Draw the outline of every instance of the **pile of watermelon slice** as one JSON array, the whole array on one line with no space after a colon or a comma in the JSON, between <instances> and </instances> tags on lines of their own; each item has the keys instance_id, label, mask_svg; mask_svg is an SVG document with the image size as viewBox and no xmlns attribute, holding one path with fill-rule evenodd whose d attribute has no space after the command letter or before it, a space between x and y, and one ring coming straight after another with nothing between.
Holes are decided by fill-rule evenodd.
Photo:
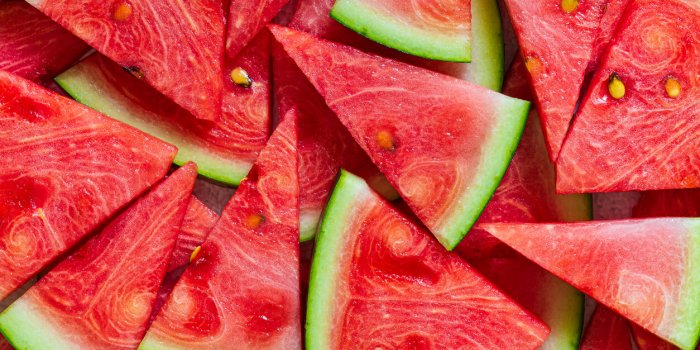
<instances>
[{"instance_id":1,"label":"pile of watermelon slice","mask_svg":"<svg viewBox=\"0 0 700 350\"><path fill-rule=\"evenodd\" d=\"M700 1L696 0L284 0L179 1L144 0L0 0L0 167L0 349L587 349L697 349L700 329Z\"/></svg>"}]
</instances>

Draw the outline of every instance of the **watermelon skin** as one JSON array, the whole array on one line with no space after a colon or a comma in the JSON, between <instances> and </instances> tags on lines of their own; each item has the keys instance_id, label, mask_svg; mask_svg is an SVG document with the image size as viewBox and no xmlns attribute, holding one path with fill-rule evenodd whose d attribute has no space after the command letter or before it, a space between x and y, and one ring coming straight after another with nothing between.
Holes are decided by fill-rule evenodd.
<instances>
[{"instance_id":1,"label":"watermelon skin","mask_svg":"<svg viewBox=\"0 0 700 350\"><path fill-rule=\"evenodd\" d=\"M175 286L174 290L149 330L139 349L225 349L234 344L240 349L301 349L299 265L298 197L296 115L287 115L274 132L252 171L239 187L201 249Z\"/></svg>"},{"instance_id":2,"label":"watermelon skin","mask_svg":"<svg viewBox=\"0 0 700 350\"><path fill-rule=\"evenodd\" d=\"M237 185L250 169L269 136L271 120L270 109L270 62L269 34L262 33L234 60L227 60L227 69L222 79L225 83L224 103L221 117L215 122L196 120L192 115L126 72L116 64L105 57L98 54L90 57L61 75L56 80L70 95L80 102L110 116L178 146L179 151L174 161L178 166L192 160L197 163L200 174L223 184ZM229 74L234 67L243 67L253 81L250 88L239 87L232 82Z\"/></svg>"},{"instance_id":3,"label":"watermelon skin","mask_svg":"<svg viewBox=\"0 0 700 350\"><path fill-rule=\"evenodd\" d=\"M425 231L394 209L369 188L363 180L343 170L324 215L318 235L312 264L307 316L306 339L307 350L348 348L371 349L381 346L389 348L434 348L449 349L468 348L501 349L508 348L535 349L544 341L548 332L547 327L528 313L521 309L476 272L454 253L447 252Z\"/></svg>"},{"instance_id":4,"label":"watermelon skin","mask_svg":"<svg viewBox=\"0 0 700 350\"><path fill-rule=\"evenodd\" d=\"M112 0L105 2L101 0L83 1L61 0L28 0L28 2L103 54L129 70L198 118L208 120L218 120L221 111L223 84L221 80L224 51L225 18L222 1L206 0L194 0L178 3L131 0L127 2L120 0ZM131 10L130 15L122 20L116 19L121 6L128 6Z\"/></svg>"},{"instance_id":5,"label":"watermelon skin","mask_svg":"<svg viewBox=\"0 0 700 350\"><path fill-rule=\"evenodd\" d=\"M305 33L275 26L271 27L273 34L324 98L329 106L412 209L448 250L453 249L466 234L496 188L515 150L529 107L528 102L507 97L466 82L398 62L367 54L349 47L319 39ZM382 101L381 105L364 103L369 94L374 101ZM389 139L389 147L381 144L382 134ZM462 126L467 124L472 126L468 132ZM445 143L436 142L446 138L450 141Z\"/></svg>"},{"instance_id":6,"label":"watermelon skin","mask_svg":"<svg viewBox=\"0 0 700 350\"><path fill-rule=\"evenodd\" d=\"M0 299L4 298L53 260L72 246L106 219L165 175L176 152L174 147L97 113L68 99L55 94L19 77L0 71L0 158L7 160L0 173L0 243L0 275L5 276L0 283Z\"/></svg>"},{"instance_id":7,"label":"watermelon skin","mask_svg":"<svg viewBox=\"0 0 700 350\"><path fill-rule=\"evenodd\" d=\"M693 2L650 0L636 0L630 2L615 39L596 73L582 102L557 164L557 190L562 193L585 192L605 192L694 188L700 186L700 166L696 150L700 148L700 112L695 103L700 93L695 80L699 68L686 62L700 62L700 33L696 29L700 19L700 7ZM627 94L620 100L613 99L608 92L608 79L614 71L626 86ZM666 96L664 85L669 75L678 80L683 89L677 99ZM600 140L592 144L591 139Z\"/></svg>"},{"instance_id":8,"label":"watermelon skin","mask_svg":"<svg viewBox=\"0 0 700 350\"><path fill-rule=\"evenodd\" d=\"M280 11L290 0L230 0L230 10L228 18L228 32L226 42L226 51L229 58L237 57L243 48L251 42L260 32Z\"/></svg>"},{"instance_id":9,"label":"watermelon skin","mask_svg":"<svg viewBox=\"0 0 700 350\"><path fill-rule=\"evenodd\" d=\"M633 350L628 323L625 319L603 305L598 305L593 314L584 335L580 350Z\"/></svg>"},{"instance_id":10,"label":"watermelon skin","mask_svg":"<svg viewBox=\"0 0 700 350\"><path fill-rule=\"evenodd\" d=\"M0 2L0 69L7 71L33 81L44 81L62 71L80 58L89 48L85 43L55 23L25 2L21 1L11 1L9 2Z\"/></svg>"},{"instance_id":11,"label":"watermelon skin","mask_svg":"<svg viewBox=\"0 0 700 350\"><path fill-rule=\"evenodd\" d=\"M626 318L640 325L683 349L693 349L700 335L700 306L696 297L700 291L700 219L690 218L661 218L556 224L482 224L481 227L538 264Z\"/></svg>"},{"instance_id":12,"label":"watermelon skin","mask_svg":"<svg viewBox=\"0 0 700 350\"><path fill-rule=\"evenodd\" d=\"M209 233L216 223L218 219L218 215L194 196L190 200L180 230L180 232L167 269L169 273L178 268L188 264L193 251L205 241Z\"/></svg>"},{"instance_id":13,"label":"watermelon skin","mask_svg":"<svg viewBox=\"0 0 700 350\"><path fill-rule=\"evenodd\" d=\"M136 347L145 333L152 306L167 268L167 261L173 250L197 174L195 163L188 163L165 180L112 221L100 232L60 263L0 315L0 330L17 349L66 349L87 348L132 349Z\"/></svg>"}]
</instances>

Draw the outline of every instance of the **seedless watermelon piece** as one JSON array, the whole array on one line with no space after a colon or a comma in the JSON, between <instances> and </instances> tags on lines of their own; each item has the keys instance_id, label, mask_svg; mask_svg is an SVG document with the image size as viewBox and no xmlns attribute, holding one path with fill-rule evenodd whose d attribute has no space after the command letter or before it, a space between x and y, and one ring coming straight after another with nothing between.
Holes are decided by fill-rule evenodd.
<instances>
[{"instance_id":1,"label":"seedless watermelon piece","mask_svg":"<svg viewBox=\"0 0 700 350\"><path fill-rule=\"evenodd\" d=\"M180 230L175 247L173 251L167 271L170 272L188 263L192 253L195 249L203 243L211 230L217 222L218 216L214 211L210 209L194 196L190 200Z\"/></svg>"},{"instance_id":2,"label":"seedless watermelon piece","mask_svg":"<svg viewBox=\"0 0 700 350\"><path fill-rule=\"evenodd\" d=\"M229 57L237 57L243 48L250 43L253 39L277 14L285 5L290 0L230 0L230 12L228 18L228 33L226 41L226 49Z\"/></svg>"},{"instance_id":3,"label":"seedless watermelon piece","mask_svg":"<svg viewBox=\"0 0 700 350\"><path fill-rule=\"evenodd\" d=\"M305 33L286 28L275 26L271 29L276 38L324 98L329 106L416 214L446 248L453 249L467 233L494 192L510 161L522 132L529 106L528 102L507 97L466 82L395 61L364 53L353 48L319 39Z\"/></svg>"},{"instance_id":4,"label":"seedless watermelon piece","mask_svg":"<svg viewBox=\"0 0 700 350\"><path fill-rule=\"evenodd\" d=\"M165 175L176 152L174 147L97 113L70 100L8 73L0 71L0 158L5 160L0 171L0 273L0 300L24 283L52 260L67 250L106 219Z\"/></svg>"},{"instance_id":5,"label":"seedless watermelon piece","mask_svg":"<svg viewBox=\"0 0 700 350\"><path fill-rule=\"evenodd\" d=\"M30 80L41 80L52 77L66 68L89 50L88 46L83 42L39 12L24 1L0 2L0 69L16 74Z\"/></svg>"},{"instance_id":6,"label":"seedless watermelon piece","mask_svg":"<svg viewBox=\"0 0 700 350\"><path fill-rule=\"evenodd\" d=\"M225 349L234 346L239 349L301 349L299 273L298 212L299 192L297 170L297 148L296 115L288 115L274 132L248 177L241 184L228 204L217 224L176 285L169 298L149 330L139 349Z\"/></svg>"},{"instance_id":7,"label":"seedless watermelon piece","mask_svg":"<svg viewBox=\"0 0 700 350\"><path fill-rule=\"evenodd\" d=\"M700 147L700 111L696 103L700 95L697 78L700 71L700 30L700 5L693 1L635 0L628 4L626 14L618 27L618 32L605 58L594 76L567 138L557 165L557 190L564 193L601 192L695 188L700 187L700 159L697 151Z\"/></svg>"},{"instance_id":8,"label":"seedless watermelon piece","mask_svg":"<svg viewBox=\"0 0 700 350\"><path fill-rule=\"evenodd\" d=\"M548 331L546 326L516 305L476 272L454 253L446 252L430 235L394 209L378 195L360 178L342 171L323 218L317 239L312 265L307 314L306 345L308 349L376 348L381 346L391 348L435 348L454 349L463 348L502 349L506 348L535 349L545 340Z\"/></svg>"},{"instance_id":9,"label":"seedless watermelon piece","mask_svg":"<svg viewBox=\"0 0 700 350\"><path fill-rule=\"evenodd\" d=\"M483 228L530 259L623 316L684 349L693 349L700 335L700 302L697 298L700 292L700 218L661 218L557 224L480 224Z\"/></svg>"},{"instance_id":10,"label":"seedless watermelon piece","mask_svg":"<svg viewBox=\"0 0 700 350\"><path fill-rule=\"evenodd\" d=\"M628 321L603 305L598 305L593 314L584 334L580 350L632 350L632 343Z\"/></svg>"},{"instance_id":11,"label":"seedless watermelon piece","mask_svg":"<svg viewBox=\"0 0 700 350\"><path fill-rule=\"evenodd\" d=\"M26 0L32 5L95 48L199 118L214 121L220 116L223 86L221 79L224 48L224 15L221 1L195 0L180 2L137 0L90 0L83 1L61 0Z\"/></svg>"},{"instance_id":12,"label":"seedless watermelon piece","mask_svg":"<svg viewBox=\"0 0 700 350\"><path fill-rule=\"evenodd\" d=\"M100 232L54 268L26 293L0 314L0 330L17 349L132 349L136 347L145 333L153 302L159 289L182 222L196 177L196 165L189 163L169 177L111 222Z\"/></svg>"}]
</instances>

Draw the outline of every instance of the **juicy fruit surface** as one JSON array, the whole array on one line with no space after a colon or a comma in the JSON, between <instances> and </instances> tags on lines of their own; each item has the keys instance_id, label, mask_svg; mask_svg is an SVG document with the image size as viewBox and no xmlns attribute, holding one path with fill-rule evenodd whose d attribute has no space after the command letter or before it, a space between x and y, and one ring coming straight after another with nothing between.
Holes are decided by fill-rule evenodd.
<instances>
[{"instance_id":1,"label":"juicy fruit surface","mask_svg":"<svg viewBox=\"0 0 700 350\"><path fill-rule=\"evenodd\" d=\"M653 334L638 326L634 324L630 324L630 327L634 341L637 346L637 350L678 350L679 348L670 343L669 343Z\"/></svg>"},{"instance_id":2,"label":"juicy fruit surface","mask_svg":"<svg viewBox=\"0 0 700 350\"><path fill-rule=\"evenodd\" d=\"M305 33L279 27L272 27L273 34L324 98L353 136L426 226L434 233L445 247L452 249L464 236L494 191L512 156L529 106L527 102L510 98L468 83L419 68L364 53L355 49L315 38ZM489 163L481 162L487 156Z\"/></svg>"},{"instance_id":3,"label":"juicy fruit surface","mask_svg":"<svg viewBox=\"0 0 700 350\"><path fill-rule=\"evenodd\" d=\"M228 33L226 41L226 50L229 57L236 57L244 47L250 43L258 34L266 24L270 22L275 16L290 0L230 0L230 10L228 18Z\"/></svg>"},{"instance_id":4,"label":"juicy fruit surface","mask_svg":"<svg viewBox=\"0 0 700 350\"><path fill-rule=\"evenodd\" d=\"M170 272L180 267L185 265L189 262L192 252L205 241L210 231L216 223L218 218L217 214L195 197L191 197L181 226L176 245L173 252L167 271Z\"/></svg>"},{"instance_id":5,"label":"juicy fruit surface","mask_svg":"<svg viewBox=\"0 0 700 350\"><path fill-rule=\"evenodd\" d=\"M633 350L628 323L625 319L606 307L599 304L596 308L592 316L583 338L581 346L581 350Z\"/></svg>"},{"instance_id":6,"label":"juicy fruit surface","mask_svg":"<svg viewBox=\"0 0 700 350\"><path fill-rule=\"evenodd\" d=\"M700 333L700 313L696 298L700 283L697 278L700 267L700 220L691 218L649 219L572 223L568 224L482 224L481 227L540 265L623 316L683 348L693 347Z\"/></svg>"},{"instance_id":7,"label":"juicy fruit surface","mask_svg":"<svg viewBox=\"0 0 700 350\"><path fill-rule=\"evenodd\" d=\"M153 323L139 349L198 349L225 348L235 343L238 348L260 348L297 349L301 347L299 276L298 188L296 150L296 116L290 115L278 126L249 176L243 181L227 206L217 224L176 285L170 297Z\"/></svg>"},{"instance_id":8,"label":"juicy fruit surface","mask_svg":"<svg viewBox=\"0 0 700 350\"><path fill-rule=\"evenodd\" d=\"M682 217L700 217L700 189L685 189L683 190L676 190L654 191L643 192L633 210L632 215L636 218L677 216Z\"/></svg>"},{"instance_id":9,"label":"juicy fruit surface","mask_svg":"<svg viewBox=\"0 0 700 350\"><path fill-rule=\"evenodd\" d=\"M331 16L346 26L371 39L388 46L417 56L448 61L469 62L471 58L471 39L472 35L471 20L471 7L470 0L416 0L408 2L400 0L337 0L331 11Z\"/></svg>"},{"instance_id":10,"label":"juicy fruit surface","mask_svg":"<svg viewBox=\"0 0 700 350\"><path fill-rule=\"evenodd\" d=\"M519 42L521 53L525 61L537 99L536 100L547 142L550 159L556 160L572 118L586 70L592 57L592 46L595 39L605 0L573 1L579 5L569 14L560 6L562 0L505 0L508 11Z\"/></svg>"},{"instance_id":11,"label":"juicy fruit surface","mask_svg":"<svg viewBox=\"0 0 700 350\"><path fill-rule=\"evenodd\" d=\"M60 72L90 49L87 45L24 1L0 2L0 69L16 74L30 80L36 81L51 77Z\"/></svg>"},{"instance_id":12,"label":"juicy fruit surface","mask_svg":"<svg viewBox=\"0 0 700 350\"><path fill-rule=\"evenodd\" d=\"M624 14L626 7L630 0L607 0L604 6L604 12L602 17L601 17L596 38L593 44L593 57L589 66L589 69L595 69L600 62L615 34L618 25Z\"/></svg>"},{"instance_id":13,"label":"juicy fruit surface","mask_svg":"<svg viewBox=\"0 0 700 350\"><path fill-rule=\"evenodd\" d=\"M221 2L208 0L195 0L177 3L133 0L129 1L115 0L107 1L32 0L28 2L96 49L124 67L199 118L215 121L220 115L222 92L221 74L224 45L224 16Z\"/></svg>"},{"instance_id":14,"label":"juicy fruit surface","mask_svg":"<svg viewBox=\"0 0 700 350\"><path fill-rule=\"evenodd\" d=\"M343 171L320 228L311 273L306 343L309 349L367 348L385 347L390 348L537 348L548 334L546 326L518 307L477 273L455 254L447 252L426 232L410 221L375 194L362 179Z\"/></svg>"},{"instance_id":15,"label":"juicy fruit surface","mask_svg":"<svg viewBox=\"0 0 700 350\"><path fill-rule=\"evenodd\" d=\"M34 286L0 315L0 329L17 348L42 348L65 349L88 348L134 349L144 335L154 301L167 267L167 262L175 245L177 237L196 177L196 167L192 162L178 170L111 222L100 232L55 267Z\"/></svg>"},{"instance_id":16,"label":"juicy fruit surface","mask_svg":"<svg viewBox=\"0 0 700 350\"><path fill-rule=\"evenodd\" d=\"M650 0L635 0L628 4L627 11L618 28L618 33L592 81L567 138L557 165L557 189L562 192L603 192L700 187L700 163L697 158L697 151L700 147L700 110L696 107L700 92L696 78L700 69L696 63L700 61L700 33L697 29L700 22L700 6L693 2ZM614 72L626 87L625 97L615 100L609 93L608 82ZM666 94L665 81L673 79L680 84L680 94L674 98Z\"/></svg>"},{"instance_id":17,"label":"juicy fruit surface","mask_svg":"<svg viewBox=\"0 0 700 350\"><path fill-rule=\"evenodd\" d=\"M176 151L174 147L146 135L132 128L103 116L85 107L7 73L0 72L0 157L7 161L0 172L0 274L4 277L0 283L0 300L25 282L53 259L71 247L108 217L165 175Z\"/></svg>"}]
</instances>

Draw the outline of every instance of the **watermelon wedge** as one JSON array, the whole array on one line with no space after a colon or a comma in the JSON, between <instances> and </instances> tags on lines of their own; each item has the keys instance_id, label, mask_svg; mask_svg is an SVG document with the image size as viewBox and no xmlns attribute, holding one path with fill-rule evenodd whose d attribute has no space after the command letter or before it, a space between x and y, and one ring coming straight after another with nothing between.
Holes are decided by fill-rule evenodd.
<instances>
[{"instance_id":1,"label":"watermelon wedge","mask_svg":"<svg viewBox=\"0 0 700 350\"><path fill-rule=\"evenodd\" d=\"M110 116L178 146L179 151L174 161L178 166L192 160L197 163L200 174L221 183L232 185L237 185L248 172L268 138L270 126L269 35L263 32L235 60L227 62L224 102L221 118L214 122L197 120L192 115L126 72L118 65L101 55L93 55L56 78L59 85L78 101ZM230 72L240 66L252 82L249 87L238 86L231 81Z\"/></svg>"},{"instance_id":2,"label":"watermelon wedge","mask_svg":"<svg viewBox=\"0 0 700 350\"><path fill-rule=\"evenodd\" d=\"M397 0L337 0L334 5L330 14L333 18L354 31L375 41L398 50L421 57L446 61L467 62L471 61L471 11L470 0L451 0L433 1L423 0L408 2Z\"/></svg>"},{"instance_id":3,"label":"watermelon wedge","mask_svg":"<svg viewBox=\"0 0 700 350\"><path fill-rule=\"evenodd\" d=\"M156 2L145 0L111 0L107 2L100 0L75 1L69 0L28 0L28 2L93 47L122 66L133 75L143 80L198 118L215 121L220 116L223 86L221 79L224 48L224 16L222 3L218 1L194 0L183 2Z\"/></svg>"},{"instance_id":4,"label":"watermelon wedge","mask_svg":"<svg viewBox=\"0 0 700 350\"><path fill-rule=\"evenodd\" d=\"M103 230L60 263L0 315L0 330L17 349L132 349L136 347L145 333L152 306L167 268L167 261L173 250L197 174L195 164L187 163L106 226Z\"/></svg>"},{"instance_id":5,"label":"watermelon wedge","mask_svg":"<svg viewBox=\"0 0 700 350\"><path fill-rule=\"evenodd\" d=\"M53 260L72 246L106 219L165 175L176 152L174 147L100 114L16 76L0 71L0 158L6 160L0 171L0 273L0 299L4 298Z\"/></svg>"},{"instance_id":6,"label":"watermelon wedge","mask_svg":"<svg viewBox=\"0 0 700 350\"><path fill-rule=\"evenodd\" d=\"M543 126L551 161L556 160L572 119L587 68L593 57L593 45L598 33L598 27L606 0L506 0L507 9L520 46L521 54L525 60L536 96L537 107Z\"/></svg>"},{"instance_id":7,"label":"watermelon wedge","mask_svg":"<svg viewBox=\"0 0 700 350\"><path fill-rule=\"evenodd\" d=\"M301 340L299 279L298 206L299 191L297 175L296 115L287 115L274 132L247 179L241 183L216 225L176 285L170 297L153 323L139 349L226 349L234 345L239 349L301 349Z\"/></svg>"},{"instance_id":8,"label":"watermelon wedge","mask_svg":"<svg viewBox=\"0 0 700 350\"><path fill-rule=\"evenodd\" d=\"M621 315L683 349L694 349L700 335L700 305L697 296L700 290L700 218L661 218L557 224L480 224L481 227L538 264Z\"/></svg>"},{"instance_id":9,"label":"watermelon wedge","mask_svg":"<svg viewBox=\"0 0 700 350\"><path fill-rule=\"evenodd\" d=\"M218 215L194 196L190 200L180 230L175 247L172 254L167 271L170 272L189 263L192 252L205 241L209 233L216 223L218 219Z\"/></svg>"},{"instance_id":10,"label":"watermelon wedge","mask_svg":"<svg viewBox=\"0 0 700 350\"><path fill-rule=\"evenodd\" d=\"M633 0L628 4L626 14L618 27L618 32L599 68L594 76L567 138L557 165L557 190L563 193L604 192L693 188L700 187L700 164L697 151L700 147L700 112L695 102L700 96L697 80L700 67L686 62L700 62L700 5L693 1Z\"/></svg>"},{"instance_id":11,"label":"watermelon wedge","mask_svg":"<svg viewBox=\"0 0 700 350\"><path fill-rule=\"evenodd\" d=\"M633 338L638 350L677 350L677 347L667 342L653 334L645 330L645 329L634 324L630 324L631 329Z\"/></svg>"},{"instance_id":12,"label":"watermelon wedge","mask_svg":"<svg viewBox=\"0 0 700 350\"><path fill-rule=\"evenodd\" d=\"M593 314L584 334L580 350L633 350L628 321L603 305L598 305Z\"/></svg>"},{"instance_id":13,"label":"watermelon wedge","mask_svg":"<svg viewBox=\"0 0 700 350\"><path fill-rule=\"evenodd\" d=\"M51 78L62 71L80 58L89 48L86 44L25 2L21 1L0 2L0 69L13 73L33 81L43 81Z\"/></svg>"},{"instance_id":14,"label":"watermelon wedge","mask_svg":"<svg viewBox=\"0 0 700 350\"><path fill-rule=\"evenodd\" d=\"M508 348L535 349L543 342L548 333L547 327L515 304L477 273L454 253L446 252L430 235L394 209L378 195L360 178L343 170L325 212L317 238L311 273L306 330L306 345L309 350L357 348L366 349L385 348L427 348L456 349L461 348L502 349Z\"/></svg>"},{"instance_id":15,"label":"watermelon wedge","mask_svg":"<svg viewBox=\"0 0 700 350\"><path fill-rule=\"evenodd\" d=\"M277 14L290 0L230 0L230 10L228 18L228 33L226 41L226 50L229 58L237 57L243 48L249 44L258 34Z\"/></svg>"},{"instance_id":16,"label":"watermelon wedge","mask_svg":"<svg viewBox=\"0 0 700 350\"><path fill-rule=\"evenodd\" d=\"M275 37L324 98L329 106L416 214L446 248L451 250L458 244L478 217L496 188L511 159L524 125L529 106L528 102L507 97L463 81L398 62L367 54L353 48L319 39L305 33L282 27L274 26L272 30Z\"/></svg>"}]
</instances>

